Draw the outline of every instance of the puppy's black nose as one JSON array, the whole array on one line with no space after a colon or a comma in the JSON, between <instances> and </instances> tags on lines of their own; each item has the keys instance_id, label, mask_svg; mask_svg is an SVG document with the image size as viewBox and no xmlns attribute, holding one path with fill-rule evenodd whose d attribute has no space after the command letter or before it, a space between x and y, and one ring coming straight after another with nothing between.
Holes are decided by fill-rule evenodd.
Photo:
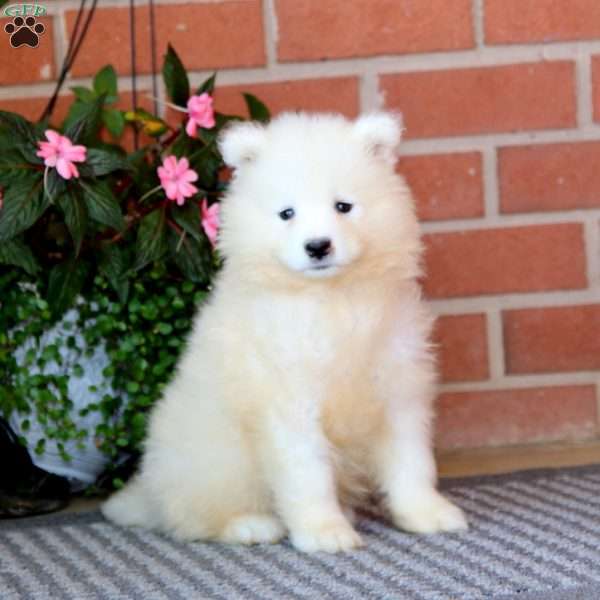
<instances>
[{"instance_id":1,"label":"puppy's black nose","mask_svg":"<svg viewBox=\"0 0 600 600\"><path fill-rule=\"evenodd\" d=\"M307 241L305 245L305 249L309 257L317 260L321 260L331 252L332 246L331 240L328 238L318 238Z\"/></svg>"}]
</instances>

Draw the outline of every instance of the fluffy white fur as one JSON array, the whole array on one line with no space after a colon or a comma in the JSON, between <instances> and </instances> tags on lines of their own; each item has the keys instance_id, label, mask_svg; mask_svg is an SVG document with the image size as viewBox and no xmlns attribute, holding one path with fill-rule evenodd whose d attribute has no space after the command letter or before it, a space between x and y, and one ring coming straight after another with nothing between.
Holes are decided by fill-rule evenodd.
<instances>
[{"instance_id":1,"label":"fluffy white fur","mask_svg":"<svg viewBox=\"0 0 600 600\"><path fill-rule=\"evenodd\" d=\"M219 249L227 259L208 304L202 308L175 377L152 414L142 465L136 477L103 505L103 513L116 523L160 529L184 540L212 539L235 543L275 542L288 533L294 546L303 551L340 551L359 546L361 539L350 523L347 509L363 500L369 491L381 492L393 523L406 530L425 533L466 528L464 514L436 491L436 472L431 446L432 403L436 372L428 340L432 322L417 285L421 244L410 191L393 169L402 126L396 116L384 113L361 116L355 123L333 115L284 114L265 127L241 122L228 129L220 142L223 155L236 173L223 204ZM334 250L316 265L304 249L307 240L330 238ZM354 204L346 215L334 209L338 200ZM284 222L278 213L292 207L296 216Z\"/></svg>"}]
</instances>

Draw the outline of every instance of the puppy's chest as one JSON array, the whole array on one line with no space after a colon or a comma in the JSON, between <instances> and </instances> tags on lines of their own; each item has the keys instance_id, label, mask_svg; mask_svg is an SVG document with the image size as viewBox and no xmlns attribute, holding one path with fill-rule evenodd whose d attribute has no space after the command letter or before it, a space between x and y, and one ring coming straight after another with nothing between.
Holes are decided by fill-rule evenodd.
<instances>
[{"instance_id":1,"label":"puppy's chest","mask_svg":"<svg viewBox=\"0 0 600 600\"><path fill-rule=\"evenodd\" d=\"M283 367L286 363L290 366L307 363L330 369L363 360L380 337L382 319L381 308L372 304L355 302L350 299L337 299L333 301L316 297L302 300L292 299L281 299L276 302L257 304L253 309L253 329L265 352Z\"/></svg>"}]
</instances>

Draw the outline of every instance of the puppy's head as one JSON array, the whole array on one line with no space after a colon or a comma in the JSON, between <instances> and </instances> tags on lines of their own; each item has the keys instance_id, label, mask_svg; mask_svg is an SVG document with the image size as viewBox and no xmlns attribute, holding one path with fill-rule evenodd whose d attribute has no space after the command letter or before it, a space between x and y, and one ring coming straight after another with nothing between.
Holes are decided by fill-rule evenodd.
<instances>
[{"instance_id":1,"label":"puppy's head","mask_svg":"<svg viewBox=\"0 0 600 600\"><path fill-rule=\"evenodd\" d=\"M279 270L297 277L312 279L332 278L362 266L374 265L401 250L402 239L412 247L416 233L411 200L403 181L395 174L396 153L401 134L401 125L398 117L388 112L362 116L353 122L335 115L284 114L266 126L250 123L238 123L227 129L219 142L226 163L235 168L235 175L223 206L222 251L230 260L244 262L250 267L273 274Z\"/></svg>"}]
</instances>

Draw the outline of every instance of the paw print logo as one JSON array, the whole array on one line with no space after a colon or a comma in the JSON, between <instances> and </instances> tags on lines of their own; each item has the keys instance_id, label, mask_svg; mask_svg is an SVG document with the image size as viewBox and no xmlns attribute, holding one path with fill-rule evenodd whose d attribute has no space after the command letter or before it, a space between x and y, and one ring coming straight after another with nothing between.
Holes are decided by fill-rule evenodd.
<instances>
[{"instance_id":1,"label":"paw print logo","mask_svg":"<svg viewBox=\"0 0 600 600\"><path fill-rule=\"evenodd\" d=\"M39 36L45 32L45 26L41 23L37 23L33 16L28 16L25 20L21 16L17 16L10 22L5 25L4 29L6 33L10 35L10 43L13 48L17 48L24 45L35 48L39 45Z\"/></svg>"}]
</instances>

